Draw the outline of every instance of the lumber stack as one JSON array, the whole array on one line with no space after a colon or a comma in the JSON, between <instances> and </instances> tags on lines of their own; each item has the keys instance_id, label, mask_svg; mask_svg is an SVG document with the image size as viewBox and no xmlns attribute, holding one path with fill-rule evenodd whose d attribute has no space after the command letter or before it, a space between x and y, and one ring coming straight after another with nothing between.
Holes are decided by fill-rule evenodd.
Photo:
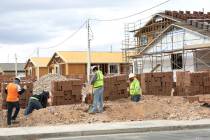
<instances>
[{"instance_id":1,"label":"lumber stack","mask_svg":"<svg viewBox=\"0 0 210 140\"><path fill-rule=\"evenodd\" d=\"M52 105L66 105L70 104L81 103L81 99L82 97L81 93L82 85L82 81L78 79L68 79L70 80L56 81L52 81L51 84L51 93L52 93L51 97Z\"/></svg>"},{"instance_id":2,"label":"lumber stack","mask_svg":"<svg viewBox=\"0 0 210 140\"><path fill-rule=\"evenodd\" d=\"M169 96L171 95L171 91L173 86L173 73L171 72L157 72L155 73L145 73L141 75L141 82L142 91L144 95L156 95Z\"/></svg>"},{"instance_id":3,"label":"lumber stack","mask_svg":"<svg viewBox=\"0 0 210 140\"><path fill-rule=\"evenodd\" d=\"M25 85L27 86L27 88L25 92L25 93L22 94L19 99L20 108L26 108L26 107L28 104L29 99L32 95L33 87L33 83L31 82L24 82L19 85L22 87ZM7 96L5 92L6 86L9 84L7 83L2 83L1 95L2 101L2 109L6 109L7 108L6 105L6 98Z\"/></svg>"}]
</instances>

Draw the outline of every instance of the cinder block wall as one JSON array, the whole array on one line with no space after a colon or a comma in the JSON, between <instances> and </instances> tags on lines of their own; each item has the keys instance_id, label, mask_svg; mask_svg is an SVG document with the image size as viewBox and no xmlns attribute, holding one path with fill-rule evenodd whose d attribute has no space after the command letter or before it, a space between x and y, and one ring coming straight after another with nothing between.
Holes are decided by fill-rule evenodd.
<instances>
[{"instance_id":1,"label":"cinder block wall","mask_svg":"<svg viewBox=\"0 0 210 140\"><path fill-rule=\"evenodd\" d=\"M52 89L51 87L52 98L51 96L52 101L52 105L66 105L70 104L81 103L81 99L82 97L81 93L82 87L82 81L78 79L70 79L72 80L60 81L52 81L51 85Z\"/></svg>"}]
</instances>

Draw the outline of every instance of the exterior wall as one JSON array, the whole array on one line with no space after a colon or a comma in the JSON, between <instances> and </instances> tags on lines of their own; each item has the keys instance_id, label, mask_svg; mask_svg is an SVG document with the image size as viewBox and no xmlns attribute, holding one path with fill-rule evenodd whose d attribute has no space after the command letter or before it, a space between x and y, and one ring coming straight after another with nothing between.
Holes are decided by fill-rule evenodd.
<instances>
[{"instance_id":1,"label":"exterior wall","mask_svg":"<svg viewBox=\"0 0 210 140\"><path fill-rule=\"evenodd\" d=\"M59 65L60 69L60 74L63 75L67 75L66 72L66 64L63 64Z\"/></svg>"},{"instance_id":2,"label":"exterior wall","mask_svg":"<svg viewBox=\"0 0 210 140\"><path fill-rule=\"evenodd\" d=\"M47 74L48 74L48 68L46 67L40 67L39 70L39 77L41 77Z\"/></svg>"},{"instance_id":3,"label":"exterior wall","mask_svg":"<svg viewBox=\"0 0 210 140\"><path fill-rule=\"evenodd\" d=\"M197 51L193 53L194 57L194 62L195 60L194 66L196 71L209 70L210 70L210 50L205 50L201 51L203 50L198 51L200 50Z\"/></svg>"},{"instance_id":4,"label":"exterior wall","mask_svg":"<svg viewBox=\"0 0 210 140\"><path fill-rule=\"evenodd\" d=\"M120 73L123 74L128 74L129 73L128 69L129 71L129 64L120 64Z\"/></svg>"},{"instance_id":5,"label":"exterior wall","mask_svg":"<svg viewBox=\"0 0 210 140\"><path fill-rule=\"evenodd\" d=\"M183 47L183 45L192 45L206 43L210 42L210 40L209 39L202 36L188 31L184 31L183 29L177 29L173 31L171 31L167 33L147 50L146 51L145 53L155 53L155 52L159 53L165 51L172 51L175 49L182 49ZM157 64L161 64L161 60L162 62L162 71L171 71L184 70L184 66L182 69L172 70L171 63L171 54L162 54L162 61L161 58L161 54L157 54L160 56L156 57L153 54L153 57L148 55L143 56L143 71L141 72L150 72ZM196 71L194 63L195 61L195 55L194 53L189 51L185 51L185 55L182 58L183 66L185 63L185 70L190 71ZM137 69L140 69L138 65L136 63L133 68L138 70L136 71L141 71ZM205 60L208 64L209 63L210 57ZM155 71L161 71L161 67L160 67ZM204 66L202 65L200 65L200 68ZM180 52L176 52L178 53L182 53L182 51Z\"/></svg>"},{"instance_id":6,"label":"exterior wall","mask_svg":"<svg viewBox=\"0 0 210 140\"><path fill-rule=\"evenodd\" d=\"M28 76L35 77L36 75L36 70L33 66L32 69L32 73L31 74L29 73L30 69L30 67L27 67L25 70L25 75Z\"/></svg>"},{"instance_id":7,"label":"exterior wall","mask_svg":"<svg viewBox=\"0 0 210 140\"><path fill-rule=\"evenodd\" d=\"M6 71L1 73L4 75L15 75L15 71ZM25 72L23 71L19 71L18 74L18 76L22 76L21 77L25 76Z\"/></svg>"},{"instance_id":8,"label":"exterior wall","mask_svg":"<svg viewBox=\"0 0 210 140\"><path fill-rule=\"evenodd\" d=\"M78 75L76 74L80 75L78 74L86 75L86 65L84 64L68 64L68 73L65 73L69 75L75 74Z\"/></svg>"},{"instance_id":9,"label":"exterior wall","mask_svg":"<svg viewBox=\"0 0 210 140\"><path fill-rule=\"evenodd\" d=\"M176 49L182 49L183 47L183 45L192 45L206 43L210 42L210 40L209 39L204 37L188 31L186 31L182 29L176 29L176 30L168 32L167 33L164 37L160 39L153 45L151 45L150 49L149 49L145 52L153 52L170 51Z\"/></svg>"},{"instance_id":10,"label":"exterior wall","mask_svg":"<svg viewBox=\"0 0 210 140\"><path fill-rule=\"evenodd\" d=\"M150 72L151 72L151 71L157 64L161 64L161 60L159 57L156 61L156 58L153 57L153 64L152 61L152 57L147 57L147 58L145 57L143 61L143 65L144 69L143 68L143 73ZM184 70L184 66L182 69L178 69L172 70L172 64L170 56L168 55L169 56L164 56L162 59L162 69L161 71L161 66L156 70L157 72L160 71L164 72L173 71L177 71ZM185 54L183 61L183 66L185 62L185 70L187 71L191 71L191 72L195 71L194 66L194 64L193 53L189 52L189 54L188 52L186 56Z\"/></svg>"}]
</instances>

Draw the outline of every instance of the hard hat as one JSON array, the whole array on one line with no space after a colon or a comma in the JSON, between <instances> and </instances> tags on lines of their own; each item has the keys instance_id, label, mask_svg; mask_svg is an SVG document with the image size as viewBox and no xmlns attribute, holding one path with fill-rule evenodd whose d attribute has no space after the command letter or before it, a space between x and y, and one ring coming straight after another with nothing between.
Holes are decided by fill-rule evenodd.
<instances>
[{"instance_id":1,"label":"hard hat","mask_svg":"<svg viewBox=\"0 0 210 140\"><path fill-rule=\"evenodd\" d=\"M92 66L91 68L92 70L98 66Z\"/></svg>"},{"instance_id":2,"label":"hard hat","mask_svg":"<svg viewBox=\"0 0 210 140\"><path fill-rule=\"evenodd\" d=\"M132 73L129 74L129 79L132 78L134 78L136 76Z\"/></svg>"},{"instance_id":3,"label":"hard hat","mask_svg":"<svg viewBox=\"0 0 210 140\"><path fill-rule=\"evenodd\" d=\"M19 77L15 77L15 80L17 80L21 81L21 78Z\"/></svg>"}]
</instances>

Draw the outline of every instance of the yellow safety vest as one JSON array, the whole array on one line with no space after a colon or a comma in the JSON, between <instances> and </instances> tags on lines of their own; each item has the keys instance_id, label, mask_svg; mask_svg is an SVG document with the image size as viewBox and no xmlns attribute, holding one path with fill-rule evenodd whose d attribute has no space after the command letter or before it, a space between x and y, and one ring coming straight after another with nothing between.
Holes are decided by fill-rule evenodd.
<instances>
[{"instance_id":1,"label":"yellow safety vest","mask_svg":"<svg viewBox=\"0 0 210 140\"><path fill-rule=\"evenodd\" d=\"M135 78L131 83L130 86L130 95L141 95L142 93L139 81Z\"/></svg>"},{"instance_id":2,"label":"yellow safety vest","mask_svg":"<svg viewBox=\"0 0 210 140\"><path fill-rule=\"evenodd\" d=\"M103 82L104 76L102 72L103 71L98 70L97 72L96 70L96 74L97 78L93 85L94 88L99 88L103 86L104 84L104 80Z\"/></svg>"}]
</instances>

